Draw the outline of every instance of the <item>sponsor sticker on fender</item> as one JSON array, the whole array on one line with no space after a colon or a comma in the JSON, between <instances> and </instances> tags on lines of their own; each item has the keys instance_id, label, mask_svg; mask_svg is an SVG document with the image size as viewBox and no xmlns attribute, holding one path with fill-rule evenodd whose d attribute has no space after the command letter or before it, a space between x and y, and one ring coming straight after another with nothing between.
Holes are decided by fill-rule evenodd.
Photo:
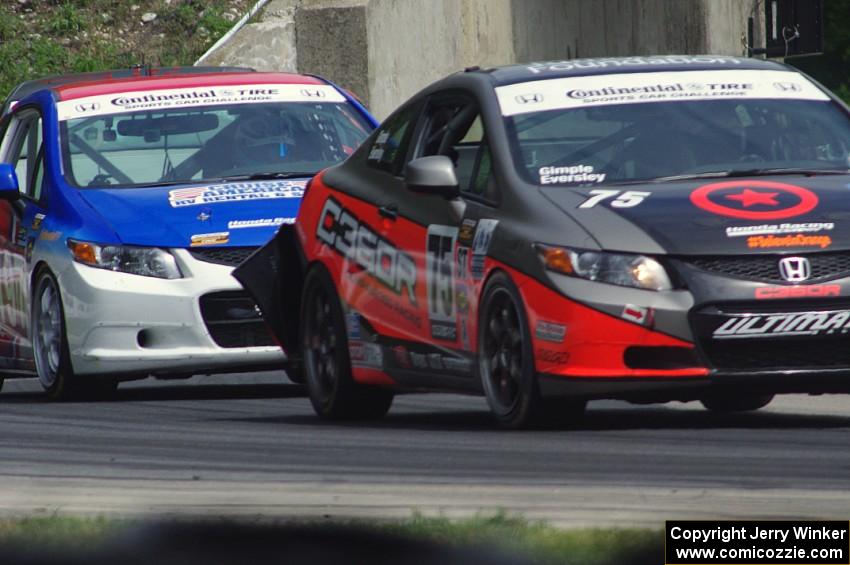
<instances>
[{"instance_id":1,"label":"sponsor sticker on fender","mask_svg":"<svg viewBox=\"0 0 850 565\"><path fill-rule=\"evenodd\" d=\"M493 234L498 224L498 220L490 219L482 219L478 223L472 244L471 272L474 279L479 280L483 278L485 271L485 261L493 236Z\"/></svg>"},{"instance_id":2,"label":"sponsor sticker on fender","mask_svg":"<svg viewBox=\"0 0 850 565\"><path fill-rule=\"evenodd\" d=\"M59 121L137 111L156 111L214 105L229 104L251 104L277 102L300 102L315 103L319 102L344 103L345 99L336 89L328 85L284 84L251 84L245 85L209 86L142 91L106 94L57 102L57 112Z\"/></svg>"},{"instance_id":3,"label":"sponsor sticker on fender","mask_svg":"<svg viewBox=\"0 0 850 565\"><path fill-rule=\"evenodd\" d=\"M307 181L270 181L235 183L189 187L169 190L169 203L171 207L177 208L189 206L232 202L250 200L259 200L289 198L302 198Z\"/></svg>"},{"instance_id":4,"label":"sponsor sticker on fender","mask_svg":"<svg viewBox=\"0 0 850 565\"><path fill-rule=\"evenodd\" d=\"M349 341L349 354L352 365L357 367L381 369L384 367L384 360L382 348L379 344L369 342L355 341Z\"/></svg>"},{"instance_id":5,"label":"sponsor sticker on fender","mask_svg":"<svg viewBox=\"0 0 850 565\"><path fill-rule=\"evenodd\" d=\"M543 321L541 320L536 324L535 333L536 337L541 340L559 343L563 342L567 330L566 326L552 322Z\"/></svg>"},{"instance_id":6,"label":"sponsor sticker on fender","mask_svg":"<svg viewBox=\"0 0 850 565\"><path fill-rule=\"evenodd\" d=\"M799 186L771 181L754 180L726 181L705 185L693 191L689 197L693 205L703 210L720 216L759 221L784 219L799 216L810 212L817 207L819 200L814 192Z\"/></svg>"},{"instance_id":7,"label":"sponsor sticker on fender","mask_svg":"<svg viewBox=\"0 0 850 565\"><path fill-rule=\"evenodd\" d=\"M536 355L537 359L544 362L556 364L565 364L569 361L570 355L568 352L544 348L537 348Z\"/></svg>"},{"instance_id":8,"label":"sponsor sticker on fender","mask_svg":"<svg viewBox=\"0 0 850 565\"><path fill-rule=\"evenodd\" d=\"M630 304L626 304L623 309L621 315L622 318L641 325L651 325L653 320L653 311L651 308L638 306Z\"/></svg>"},{"instance_id":9,"label":"sponsor sticker on fender","mask_svg":"<svg viewBox=\"0 0 850 565\"><path fill-rule=\"evenodd\" d=\"M763 314L736 316L728 319L713 331L712 338L717 339L744 339L826 335L838 333L844 334L850 331L850 310L837 310L835 311Z\"/></svg>"},{"instance_id":10,"label":"sponsor sticker on fender","mask_svg":"<svg viewBox=\"0 0 850 565\"><path fill-rule=\"evenodd\" d=\"M507 85L495 88L503 116L512 116L526 113L559 109L571 109L620 104L735 99L764 99L829 101L829 97L809 80L796 72L764 70L733 70L631 73L559 78Z\"/></svg>"}]
</instances>

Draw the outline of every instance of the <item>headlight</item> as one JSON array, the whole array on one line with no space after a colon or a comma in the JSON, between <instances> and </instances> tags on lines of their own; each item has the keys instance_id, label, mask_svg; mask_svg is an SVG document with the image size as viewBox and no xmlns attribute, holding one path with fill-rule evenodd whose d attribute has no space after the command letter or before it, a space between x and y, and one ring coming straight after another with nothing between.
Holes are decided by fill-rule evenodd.
<instances>
[{"instance_id":1,"label":"headlight","mask_svg":"<svg viewBox=\"0 0 850 565\"><path fill-rule=\"evenodd\" d=\"M617 285L657 291L672 289L672 284L663 266L654 259L642 255L587 251L576 251L564 248L537 244L535 247L545 267L549 270L570 276Z\"/></svg>"},{"instance_id":2,"label":"headlight","mask_svg":"<svg viewBox=\"0 0 850 565\"><path fill-rule=\"evenodd\" d=\"M68 239L68 246L75 261L94 267L143 276L170 279L176 279L182 277L174 256L160 248L107 245L76 241Z\"/></svg>"}]
</instances>

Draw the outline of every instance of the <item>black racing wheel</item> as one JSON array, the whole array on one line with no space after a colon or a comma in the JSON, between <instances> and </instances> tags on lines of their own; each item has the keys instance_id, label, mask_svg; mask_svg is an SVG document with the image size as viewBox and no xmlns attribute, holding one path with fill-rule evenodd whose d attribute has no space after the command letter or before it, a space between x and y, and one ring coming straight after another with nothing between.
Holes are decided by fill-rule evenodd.
<instances>
[{"instance_id":1,"label":"black racing wheel","mask_svg":"<svg viewBox=\"0 0 850 565\"><path fill-rule=\"evenodd\" d=\"M347 333L341 304L329 273L320 265L315 265L306 276L302 297L300 337L304 374L310 398L315 411L320 417L334 420L351 419L376 419L384 416L389 409L393 400L393 391L379 387L362 385L353 381L348 346Z\"/></svg>"}]
</instances>

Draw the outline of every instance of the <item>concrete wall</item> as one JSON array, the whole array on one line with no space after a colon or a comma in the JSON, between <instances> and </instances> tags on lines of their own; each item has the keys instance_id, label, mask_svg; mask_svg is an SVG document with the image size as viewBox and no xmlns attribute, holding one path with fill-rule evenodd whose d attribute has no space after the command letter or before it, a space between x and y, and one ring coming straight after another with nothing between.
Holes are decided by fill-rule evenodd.
<instances>
[{"instance_id":1,"label":"concrete wall","mask_svg":"<svg viewBox=\"0 0 850 565\"><path fill-rule=\"evenodd\" d=\"M366 94L371 108L380 116L384 116L405 99L436 79L472 65L489 66L508 64L516 60L511 39L511 0L428 0L427 9L422 9L422 2L415 0L371 0L367 6L368 68L368 90Z\"/></svg>"},{"instance_id":2,"label":"concrete wall","mask_svg":"<svg viewBox=\"0 0 850 565\"><path fill-rule=\"evenodd\" d=\"M432 81L468 66L478 65L483 67L520 62L623 55L711 53L731 55L743 55L742 38L753 0L272 0L265 11L264 22L248 25L231 43L208 60L223 64L248 64L260 69L294 70L324 75L359 95L381 119L400 103Z\"/></svg>"},{"instance_id":3,"label":"concrete wall","mask_svg":"<svg viewBox=\"0 0 850 565\"><path fill-rule=\"evenodd\" d=\"M271 0L255 20L250 22L236 33L225 45L213 52L203 61L203 65L229 65L253 67L259 70L296 72L298 67L296 52L295 14L301 0Z\"/></svg>"}]
</instances>

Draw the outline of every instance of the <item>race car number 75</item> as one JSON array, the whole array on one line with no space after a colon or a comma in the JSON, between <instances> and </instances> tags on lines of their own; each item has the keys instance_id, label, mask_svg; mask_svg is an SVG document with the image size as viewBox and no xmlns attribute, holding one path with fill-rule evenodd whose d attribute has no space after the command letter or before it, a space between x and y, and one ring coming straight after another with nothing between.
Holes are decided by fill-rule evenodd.
<instances>
[{"instance_id":1,"label":"race car number 75","mask_svg":"<svg viewBox=\"0 0 850 565\"><path fill-rule=\"evenodd\" d=\"M612 198L617 197L609 204L614 208L630 208L639 205L652 193L640 191L623 191L607 189L595 189L590 191L591 196L580 205L579 208L592 208L603 201Z\"/></svg>"}]
</instances>

